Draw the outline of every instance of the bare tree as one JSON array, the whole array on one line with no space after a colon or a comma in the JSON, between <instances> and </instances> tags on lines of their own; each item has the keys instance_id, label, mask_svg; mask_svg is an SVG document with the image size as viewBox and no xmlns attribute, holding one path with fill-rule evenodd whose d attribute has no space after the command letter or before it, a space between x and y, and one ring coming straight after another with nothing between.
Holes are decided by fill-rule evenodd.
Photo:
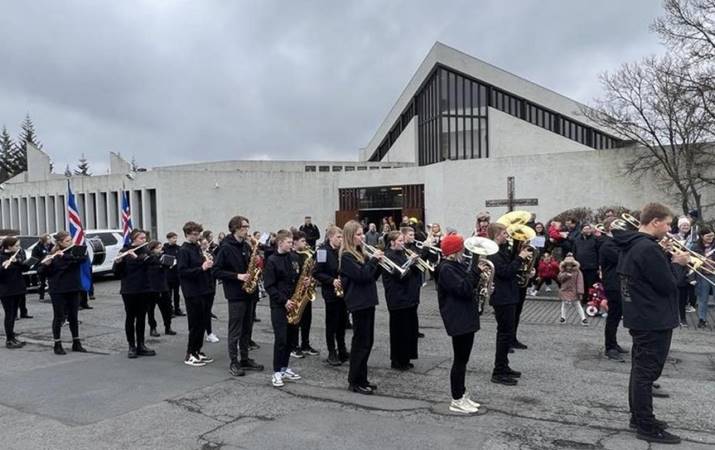
<instances>
[{"instance_id":1,"label":"bare tree","mask_svg":"<svg viewBox=\"0 0 715 450\"><path fill-rule=\"evenodd\" d=\"M712 63L715 59L715 0L665 0L663 4L665 12L664 16L656 19L651 28L663 38L667 46L677 52L686 54L695 63Z\"/></svg>"}]
</instances>

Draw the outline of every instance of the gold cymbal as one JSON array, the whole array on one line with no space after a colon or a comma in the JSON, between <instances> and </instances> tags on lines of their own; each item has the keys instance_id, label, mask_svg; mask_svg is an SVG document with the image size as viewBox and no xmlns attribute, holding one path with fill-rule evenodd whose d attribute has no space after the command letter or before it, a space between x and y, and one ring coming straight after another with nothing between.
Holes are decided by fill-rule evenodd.
<instances>
[{"instance_id":1,"label":"gold cymbal","mask_svg":"<svg viewBox=\"0 0 715 450\"><path fill-rule=\"evenodd\" d=\"M531 221L532 214L527 211L512 211L501 216L496 222L507 226L518 224L525 225Z\"/></svg>"},{"instance_id":2,"label":"gold cymbal","mask_svg":"<svg viewBox=\"0 0 715 450\"><path fill-rule=\"evenodd\" d=\"M532 240L536 235L535 230L530 227L526 225L518 224L514 224L507 227L507 233L513 240L520 241L524 242Z\"/></svg>"}]
</instances>

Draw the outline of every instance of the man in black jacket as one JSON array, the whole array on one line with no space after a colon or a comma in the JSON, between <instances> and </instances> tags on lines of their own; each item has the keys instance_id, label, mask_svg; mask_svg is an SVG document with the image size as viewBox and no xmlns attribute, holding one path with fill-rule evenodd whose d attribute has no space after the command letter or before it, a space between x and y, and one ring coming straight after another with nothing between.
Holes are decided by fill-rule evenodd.
<instances>
[{"instance_id":1,"label":"man in black jacket","mask_svg":"<svg viewBox=\"0 0 715 450\"><path fill-rule=\"evenodd\" d=\"M224 238L218 250L213 268L214 276L223 282L224 295L228 302L229 321L228 326L228 351L230 362L229 373L233 376L244 376L246 370L262 371L264 367L249 358L249 347L253 321L253 303L258 294L258 289L251 293L244 291L244 284L250 277L248 270L252 252L252 246L248 241L249 220L241 216L233 216L228 223L229 235ZM240 349L240 363L237 357ZM257 240L253 245L258 245Z\"/></svg>"},{"instance_id":2,"label":"man in black jacket","mask_svg":"<svg viewBox=\"0 0 715 450\"><path fill-rule=\"evenodd\" d=\"M494 292L489 300L494 309L497 327L495 363L491 381L495 383L511 386L516 385L521 373L513 370L509 367L508 352L514 341L514 331L517 306L519 302L519 287L517 283L517 276L524 260L529 254L528 248L523 248L518 255L513 256L508 245L508 234L504 225L497 223L490 223L487 229L488 237L499 245L499 252L487 258L494 264Z\"/></svg>"},{"instance_id":3,"label":"man in black jacket","mask_svg":"<svg viewBox=\"0 0 715 450\"><path fill-rule=\"evenodd\" d=\"M678 291L669 259L658 242L669 230L672 214L666 206L656 203L648 203L642 210L640 216L640 229L636 232L619 232L613 236L622 253L617 271L620 276L624 326L628 328L633 340L631 372L629 386L629 404L631 415L631 427L637 429L637 438L648 442L669 443L680 443L680 438L665 431L667 424L656 419L653 412L652 397L653 383L660 377L669 351L673 329L679 326ZM682 253L673 253L672 263L687 265L689 255Z\"/></svg>"},{"instance_id":4,"label":"man in black jacket","mask_svg":"<svg viewBox=\"0 0 715 450\"><path fill-rule=\"evenodd\" d=\"M180 307L180 285L178 273L178 266L176 264L167 271L167 280L170 294L173 299L173 316L184 316L185 314ZM170 256L177 258L180 246L177 243L178 235L174 232L170 232L166 235L167 241L163 247L163 253Z\"/></svg>"},{"instance_id":5,"label":"man in black jacket","mask_svg":"<svg viewBox=\"0 0 715 450\"><path fill-rule=\"evenodd\" d=\"M582 300L582 304L587 303L589 296L588 291L599 279L598 275L599 259L599 251L602 241L601 237L597 238L593 235L593 230L589 224L585 224L582 228L579 236L574 239L573 244L573 251L575 259L579 262L581 271L583 275L584 292Z\"/></svg>"},{"instance_id":6,"label":"man in black jacket","mask_svg":"<svg viewBox=\"0 0 715 450\"><path fill-rule=\"evenodd\" d=\"M328 363L333 366L338 366L349 359L349 353L346 348L345 341L345 333L347 321L347 311L343 295L338 296L339 291L341 295L343 287L338 273L339 259L339 250L343 240L342 230L337 227L330 227L327 232L327 242L318 249L316 255L316 264L313 274L314 278L320 283L322 296L325 301L325 317L326 345L328 349Z\"/></svg>"},{"instance_id":7,"label":"man in black jacket","mask_svg":"<svg viewBox=\"0 0 715 450\"><path fill-rule=\"evenodd\" d=\"M620 279L617 272L617 269L620 257L620 249L613 238L612 223L617 219L614 217L609 217L604 222L604 227L607 233L603 238L603 242L599 249L599 261L605 294L608 302L608 314L606 319L605 332L605 354L609 359L622 362L624 361L622 354L629 353L617 344L617 332L619 323L622 317L622 302L620 288Z\"/></svg>"},{"instance_id":8,"label":"man in black jacket","mask_svg":"<svg viewBox=\"0 0 715 450\"><path fill-rule=\"evenodd\" d=\"M305 223L299 227L299 231L305 233L306 237L306 241L311 248L313 249L317 248L315 246L320 237L320 232L317 226L311 222L311 217L306 215L305 219Z\"/></svg>"},{"instance_id":9,"label":"man in black jacket","mask_svg":"<svg viewBox=\"0 0 715 450\"><path fill-rule=\"evenodd\" d=\"M290 356L299 359L307 355L314 356L319 355L319 351L313 348L310 344L310 330L312 323L312 303L309 302L304 309L299 323L294 325L289 324L288 329L288 335L290 351ZM302 232L298 230L293 232L293 253L295 257L299 262L300 271L302 272L304 264L308 261L306 235Z\"/></svg>"}]
</instances>

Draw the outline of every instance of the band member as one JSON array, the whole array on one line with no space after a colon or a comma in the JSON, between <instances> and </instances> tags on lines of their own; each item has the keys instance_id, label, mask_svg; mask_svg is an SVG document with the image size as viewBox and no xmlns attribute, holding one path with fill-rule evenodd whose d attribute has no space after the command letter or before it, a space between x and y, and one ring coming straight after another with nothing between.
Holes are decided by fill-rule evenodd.
<instances>
[{"instance_id":1,"label":"band member","mask_svg":"<svg viewBox=\"0 0 715 450\"><path fill-rule=\"evenodd\" d=\"M405 273L383 271L382 278L389 315L390 345L391 368L402 371L415 367L409 360L418 358L418 331L417 308L422 274L414 263L417 257L416 253L411 258L406 255L404 247L404 235L400 232L390 232L387 238L388 248L385 252L385 256L398 265L406 268Z\"/></svg>"},{"instance_id":2,"label":"band member","mask_svg":"<svg viewBox=\"0 0 715 450\"><path fill-rule=\"evenodd\" d=\"M187 319L189 331L187 350L184 363L194 367L200 367L213 362L214 360L202 352L203 339L206 319L206 305L211 294L213 279L210 272L214 262L205 256L199 244L200 236L203 229L201 225L190 220L182 227L186 240L182 245L178 253L178 271L181 289L183 294L187 311Z\"/></svg>"},{"instance_id":3,"label":"band member","mask_svg":"<svg viewBox=\"0 0 715 450\"><path fill-rule=\"evenodd\" d=\"M344 226L343 233L344 237L340 251L340 273L344 288L344 296L347 309L352 314L353 322L353 335L351 348L348 380L351 391L363 394L372 394L378 387L369 382L367 365L374 339L375 308L378 303L376 280L380 276L379 263L383 257L383 253L377 249L369 259L363 249L363 229L359 222L351 220Z\"/></svg>"},{"instance_id":4,"label":"band member","mask_svg":"<svg viewBox=\"0 0 715 450\"><path fill-rule=\"evenodd\" d=\"M349 360L349 353L346 348L345 341L345 333L347 322L347 310L343 296L338 296L339 291L342 295L343 287L338 273L339 265L339 252L343 238L342 230L334 226L327 230L327 242L318 249L316 255L316 264L313 274L314 278L320 283L322 296L325 301L325 319L326 343L328 350L328 364L336 367Z\"/></svg>"},{"instance_id":5,"label":"band member","mask_svg":"<svg viewBox=\"0 0 715 450\"><path fill-rule=\"evenodd\" d=\"M420 256L423 260L428 260L431 258L429 250L425 248L421 249L417 248L415 241L415 232L414 228L407 226L409 227L403 227L399 230L403 234L404 242L404 248L408 249ZM419 307L420 293L421 288L424 284L424 280L425 274L420 272L419 277L420 282L418 286L416 294L417 302L417 308ZM418 338L423 338L426 336L419 331L419 319L418 317L417 328L417 334ZM386 242L385 248L390 248Z\"/></svg>"},{"instance_id":6,"label":"band member","mask_svg":"<svg viewBox=\"0 0 715 450\"><path fill-rule=\"evenodd\" d=\"M273 369L272 384L275 388L284 386L284 381L296 381L302 378L288 366L289 360L288 324L287 313L297 306L291 299L300 275L300 269L298 260L291 251L293 246L292 232L285 230L280 230L276 235L276 251L267 260L264 273L264 286L270 297L271 318L274 334Z\"/></svg>"},{"instance_id":7,"label":"band member","mask_svg":"<svg viewBox=\"0 0 715 450\"><path fill-rule=\"evenodd\" d=\"M528 248L523 248L515 257L510 250L508 243L508 234L504 225L497 223L490 223L487 229L488 237L499 245L499 252L487 257L494 265L494 292L489 300L494 309L497 327L495 363L491 381L495 383L512 386L517 384L517 379L521 376L520 372L513 370L509 367L508 352L514 340L514 329L516 317L516 309L519 302L519 288L517 284L517 276L524 260L529 254Z\"/></svg>"},{"instance_id":8,"label":"band member","mask_svg":"<svg viewBox=\"0 0 715 450\"><path fill-rule=\"evenodd\" d=\"M20 246L19 240L15 237L6 237L2 240L0 258L0 298L4 311L4 324L6 340L6 347L9 349L16 349L24 346L24 342L17 340L14 330L19 301L26 295L26 286L22 273L29 268L26 264L25 253Z\"/></svg>"},{"instance_id":9,"label":"band member","mask_svg":"<svg viewBox=\"0 0 715 450\"><path fill-rule=\"evenodd\" d=\"M680 438L666 431L667 424L656 419L653 412L652 397L653 384L660 376L670 348L672 329L679 326L678 301L678 291L668 258L658 243L668 232L673 213L665 206L658 203L648 203L640 212L640 226L637 232L619 232L613 236L621 251L620 263L617 270L620 277L623 306L623 326L628 328L633 340L631 352L632 360L629 387L629 406L631 414L631 427L637 429L637 438L648 442L679 443ZM675 252L671 259L675 264L687 265L689 257L687 253Z\"/></svg>"},{"instance_id":10,"label":"band member","mask_svg":"<svg viewBox=\"0 0 715 450\"><path fill-rule=\"evenodd\" d=\"M168 267L161 263L162 249L162 244L158 241L151 241L147 246L149 257L147 264L147 272L150 294L147 313L150 327L150 336L157 337L161 335L157 332L157 323L154 314L155 307L158 305L163 322L166 335L176 335L176 332L171 329L172 307L167 278Z\"/></svg>"},{"instance_id":11,"label":"band member","mask_svg":"<svg viewBox=\"0 0 715 450\"><path fill-rule=\"evenodd\" d=\"M464 242L461 235L448 235L442 239L441 248L443 253L443 257L435 272L440 313L447 333L452 339L453 355L453 361L450 373L450 380L452 399L450 406L450 411L469 414L478 412L480 404L471 400L465 386L465 379L466 369L473 346L475 333L480 329L478 306L474 299L473 294L479 283L479 273L478 269L468 271L466 267L459 259L464 249Z\"/></svg>"},{"instance_id":12,"label":"band member","mask_svg":"<svg viewBox=\"0 0 715 450\"><path fill-rule=\"evenodd\" d=\"M299 324L295 325L288 324L288 334L289 344L291 351L290 356L298 359L302 358L306 355L317 356L319 352L310 346L310 330L312 322L312 302L309 302L305 307ZM308 257L305 253L308 250L305 233L300 231L293 232L293 250L294 256L298 259L301 272L304 264ZM299 343L299 333L300 335L300 346Z\"/></svg>"},{"instance_id":13,"label":"band member","mask_svg":"<svg viewBox=\"0 0 715 450\"><path fill-rule=\"evenodd\" d=\"M145 346L145 326L147 309L152 297L149 286L148 269L149 254L146 247L146 233L139 229L134 229L130 234L131 244L122 248L119 255L114 261L113 271L121 280L121 287L120 291L124 304L126 316L125 321L125 332L129 347L128 358L133 359L139 356L155 356L155 351Z\"/></svg>"},{"instance_id":14,"label":"band member","mask_svg":"<svg viewBox=\"0 0 715 450\"><path fill-rule=\"evenodd\" d=\"M51 253L41 263L40 270L44 272L49 282L49 292L53 308L53 319L52 326L54 342L54 353L58 355L66 354L61 343L61 328L66 318L69 323L69 327L73 340L72 351L79 352L87 352L80 343L78 322L79 294L82 289L82 285L80 277L80 264L85 260L86 256L75 256L70 252L63 251L73 245L71 235L65 231L61 231L55 234L55 245Z\"/></svg>"},{"instance_id":15,"label":"band member","mask_svg":"<svg viewBox=\"0 0 715 450\"><path fill-rule=\"evenodd\" d=\"M487 229L490 223L490 213L484 211L477 214L476 219L475 229L472 235L482 237L487 237Z\"/></svg>"},{"instance_id":16,"label":"band member","mask_svg":"<svg viewBox=\"0 0 715 450\"><path fill-rule=\"evenodd\" d=\"M710 295L715 289L713 283L715 283L715 276L711 275L706 275L702 276L698 275L696 278L696 287L698 306L697 312L699 320L697 326L699 328L706 328L708 324L707 322L708 314L708 303ZM715 233L711 228L703 226L700 230L700 234L693 246L692 250L709 259L712 260L715 255Z\"/></svg>"},{"instance_id":17,"label":"band member","mask_svg":"<svg viewBox=\"0 0 715 450\"><path fill-rule=\"evenodd\" d=\"M622 303L620 285L620 280L617 271L620 255L620 250L613 238L613 233L611 229L611 224L617 219L614 217L607 217L603 223L606 232L599 250L599 262L603 280L603 284L608 304L608 314L606 318L606 322L604 335L605 339L605 355L610 359L618 361L623 361L622 354L629 353L619 346L617 340L617 332L619 323L622 317Z\"/></svg>"},{"instance_id":18,"label":"band member","mask_svg":"<svg viewBox=\"0 0 715 450\"><path fill-rule=\"evenodd\" d=\"M52 247L51 239L49 234L43 234L39 239L36 245L33 247L31 256L37 260L38 262L44 260L50 251ZM39 300L43 301L45 297L46 283L46 278L44 272L38 274L38 286Z\"/></svg>"},{"instance_id":19,"label":"band member","mask_svg":"<svg viewBox=\"0 0 715 450\"><path fill-rule=\"evenodd\" d=\"M173 299L173 316L184 316L185 314L180 307L180 285L178 273L178 265L175 265L167 271L167 281L170 294ZM170 256L177 258L180 247L177 243L178 236L175 232L170 232L166 235L167 241L163 247L163 253Z\"/></svg>"},{"instance_id":20,"label":"band member","mask_svg":"<svg viewBox=\"0 0 715 450\"><path fill-rule=\"evenodd\" d=\"M204 306L206 310L204 313L205 322L204 326L206 335L206 342L215 343L219 342L220 340L213 332L212 323L212 319L217 317L212 313L212 309L215 297L216 289L216 280L211 270L207 273L210 278L209 285L212 292L208 295ZM205 259L213 261L215 255L212 251L212 241L209 239L213 236L210 231L204 231L199 241L201 249Z\"/></svg>"},{"instance_id":21,"label":"band member","mask_svg":"<svg viewBox=\"0 0 715 450\"><path fill-rule=\"evenodd\" d=\"M248 239L249 220L241 216L234 216L229 220L228 227L229 234L223 240L219 248L214 262L213 273L216 278L222 280L224 295L228 303L228 353L230 362L229 373L233 376L244 376L246 370L262 371L264 367L249 358L249 348L253 322L253 303L258 294L258 288L252 294L244 291L244 284L251 276L248 272L253 248ZM253 245L258 245L258 241L254 241Z\"/></svg>"},{"instance_id":22,"label":"band member","mask_svg":"<svg viewBox=\"0 0 715 450\"><path fill-rule=\"evenodd\" d=\"M306 241L309 246L313 249L315 249L316 243L320 238L320 233L319 229L316 225L312 223L312 220L310 216L306 216L304 224L300 226L298 230L306 234Z\"/></svg>"}]
</instances>

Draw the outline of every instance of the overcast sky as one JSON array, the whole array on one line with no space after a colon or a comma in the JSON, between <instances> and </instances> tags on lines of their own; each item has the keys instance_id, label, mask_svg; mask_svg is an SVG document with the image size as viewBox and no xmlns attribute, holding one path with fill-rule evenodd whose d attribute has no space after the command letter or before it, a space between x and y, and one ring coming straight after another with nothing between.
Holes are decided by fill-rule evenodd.
<instances>
[{"instance_id":1,"label":"overcast sky","mask_svg":"<svg viewBox=\"0 0 715 450\"><path fill-rule=\"evenodd\" d=\"M356 159L358 149L366 145L435 41L439 41L584 103L599 95L598 74L624 62L662 51L657 38L647 27L662 12L659 0L593 0L337 1L217 1L209 0L79 1L2 1L0 26L0 127L4 124L15 137L26 112L31 115L40 138L59 172L85 153L95 173L106 171L109 151L117 151L145 166L228 159Z\"/></svg>"}]
</instances>

